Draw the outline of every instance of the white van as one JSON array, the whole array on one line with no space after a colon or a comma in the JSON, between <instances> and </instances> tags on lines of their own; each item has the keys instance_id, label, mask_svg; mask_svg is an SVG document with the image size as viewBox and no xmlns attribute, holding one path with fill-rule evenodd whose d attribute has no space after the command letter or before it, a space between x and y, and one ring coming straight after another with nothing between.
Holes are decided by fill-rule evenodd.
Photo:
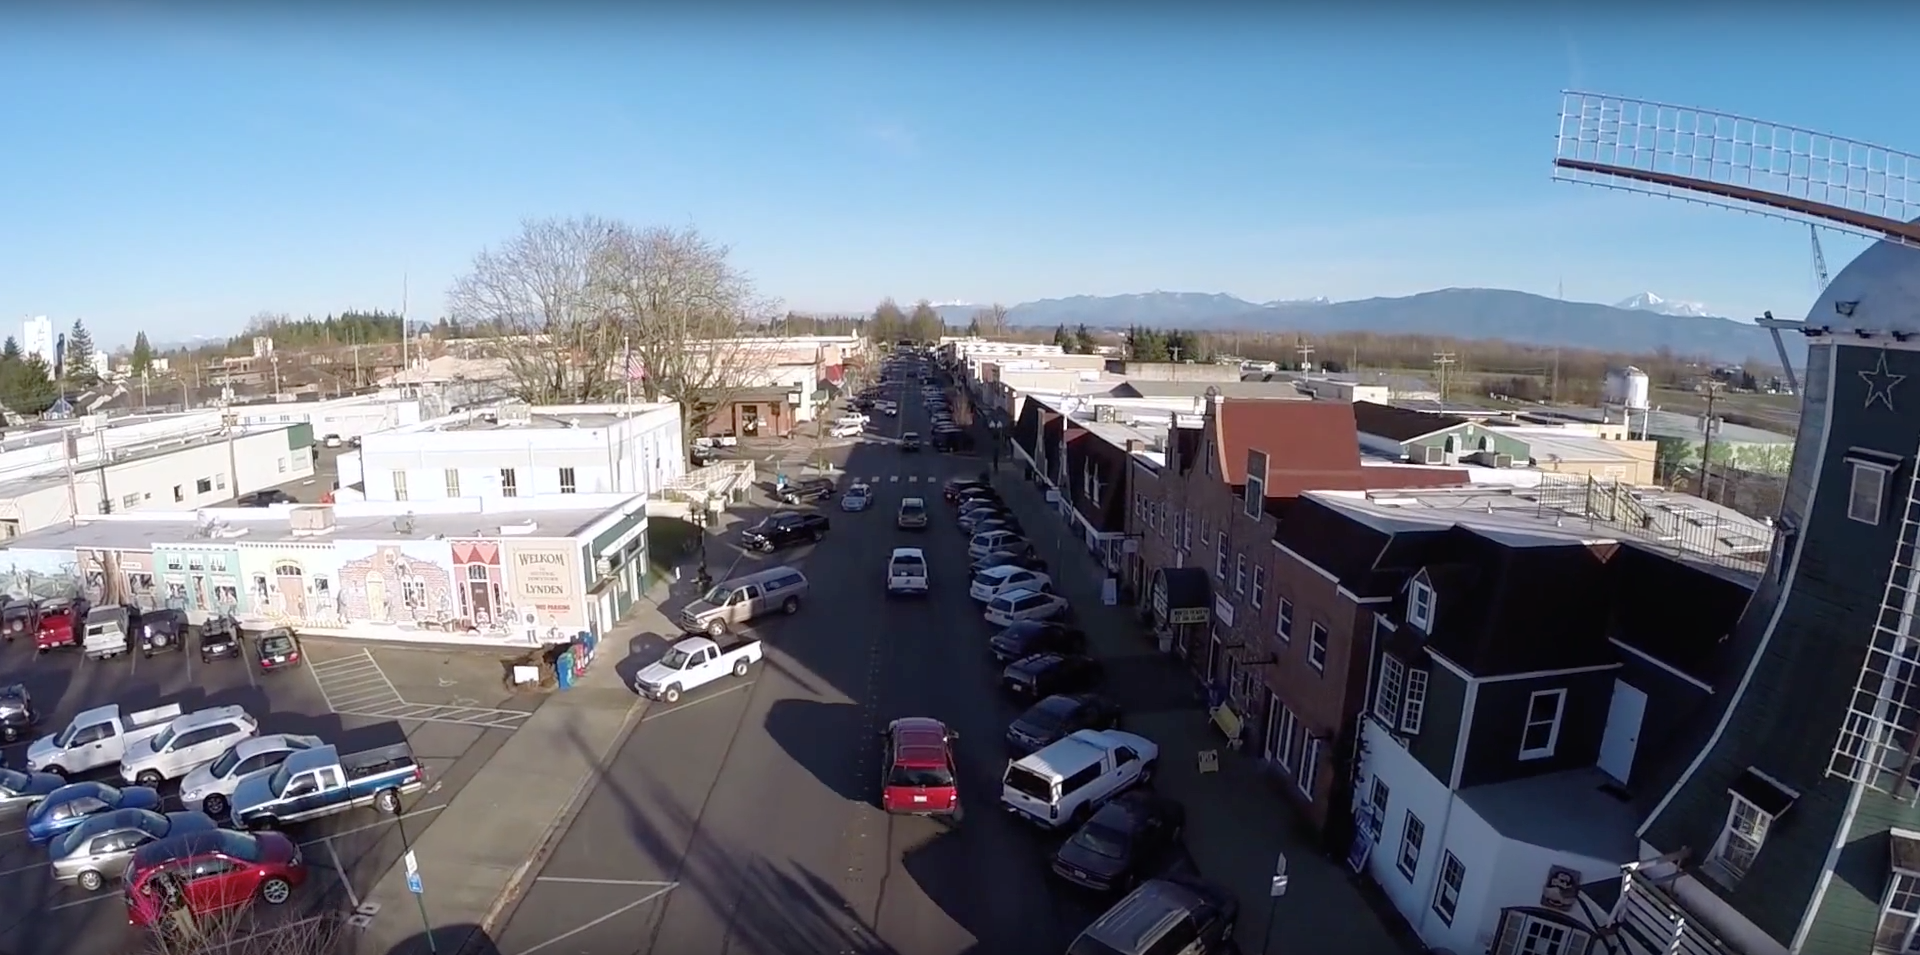
<instances>
[{"instance_id":1,"label":"white van","mask_svg":"<svg viewBox=\"0 0 1920 955\"><path fill-rule=\"evenodd\" d=\"M1003 808L1048 829L1079 826L1106 800L1134 786L1148 784L1157 766L1158 746L1141 736L1116 730L1080 730L1008 765L1003 777Z\"/></svg>"},{"instance_id":2,"label":"white van","mask_svg":"<svg viewBox=\"0 0 1920 955\"><path fill-rule=\"evenodd\" d=\"M1007 529L995 529L973 535L969 541L968 552L971 559L977 560L997 550L1006 549L1005 545L1020 539L1019 534Z\"/></svg>"}]
</instances>

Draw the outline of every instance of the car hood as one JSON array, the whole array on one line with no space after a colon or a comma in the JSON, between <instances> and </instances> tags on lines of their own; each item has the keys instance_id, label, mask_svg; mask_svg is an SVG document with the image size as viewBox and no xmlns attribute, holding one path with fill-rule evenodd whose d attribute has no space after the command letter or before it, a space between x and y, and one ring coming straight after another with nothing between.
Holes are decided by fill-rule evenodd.
<instances>
[{"instance_id":1,"label":"car hood","mask_svg":"<svg viewBox=\"0 0 1920 955\"><path fill-rule=\"evenodd\" d=\"M140 740L126 747L121 762L122 767L134 766L153 759L156 755L155 743L160 736L156 735Z\"/></svg>"},{"instance_id":2,"label":"car hood","mask_svg":"<svg viewBox=\"0 0 1920 955\"><path fill-rule=\"evenodd\" d=\"M1030 638L1000 634L990 638L989 646L996 653L1004 655L1014 655L1023 656L1027 655L1026 649L1030 642ZM1013 672L1011 667L1008 672Z\"/></svg>"},{"instance_id":3,"label":"car hood","mask_svg":"<svg viewBox=\"0 0 1920 955\"><path fill-rule=\"evenodd\" d=\"M636 676L636 682L643 685L652 686L660 686L678 677L681 672L668 667L660 663L654 663L642 669Z\"/></svg>"},{"instance_id":4,"label":"car hood","mask_svg":"<svg viewBox=\"0 0 1920 955\"><path fill-rule=\"evenodd\" d=\"M1004 671L1004 677L1029 681L1037 679L1039 675L1052 667L1048 665L1032 663L1025 659L1015 662L1006 667Z\"/></svg>"},{"instance_id":5,"label":"car hood","mask_svg":"<svg viewBox=\"0 0 1920 955\"><path fill-rule=\"evenodd\" d=\"M1029 739L1045 743L1057 740L1060 735L1058 727L1044 725L1024 719L1015 720L1009 727L1009 731Z\"/></svg>"},{"instance_id":6,"label":"car hood","mask_svg":"<svg viewBox=\"0 0 1920 955\"><path fill-rule=\"evenodd\" d=\"M61 748L56 743L57 735L47 735L34 740L29 746L27 752L27 765L29 769L43 767L61 752Z\"/></svg>"},{"instance_id":7,"label":"car hood","mask_svg":"<svg viewBox=\"0 0 1920 955\"><path fill-rule=\"evenodd\" d=\"M213 786L216 780L211 770L212 762L193 768L180 782L179 790L183 798L193 798L201 792Z\"/></svg>"},{"instance_id":8,"label":"car hood","mask_svg":"<svg viewBox=\"0 0 1920 955\"><path fill-rule=\"evenodd\" d=\"M229 800L230 805L235 813L269 802L274 798L271 785L271 778L276 768L267 768L244 776L237 783Z\"/></svg>"},{"instance_id":9,"label":"car hood","mask_svg":"<svg viewBox=\"0 0 1920 955\"><path fill-rule=\"evenodd\" d=\"M1070 840L1059 847L1054 860L1059 864L1077 869L1095 876L1110 878L1118 876L1125 869L1125 861L1102 855L1080 846Z\"/></svg>"}]
</instances>

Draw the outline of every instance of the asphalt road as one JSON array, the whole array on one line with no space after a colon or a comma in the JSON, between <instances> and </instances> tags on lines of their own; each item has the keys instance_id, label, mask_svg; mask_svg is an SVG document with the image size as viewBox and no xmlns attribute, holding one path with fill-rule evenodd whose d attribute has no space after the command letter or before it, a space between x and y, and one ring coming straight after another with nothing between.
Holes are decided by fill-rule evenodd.
<instances>
[{"instance_id":1,"label":"asphalt road","mask_svg":"<svg viewBox=\"0 0 1920 955\"><path fill-rule=\"evenodd\" d=\"M811 597L802 613L755 627L768 644L767 661L745 681L722 680L668 710L654 707L617 754L496 940L501 955L595 952L671 955L791 953L1057 955L1103 907L1047 877L1048 839L999 811L999 780L1007 759L1001 736L1019 709L999 696L979 608L967 597L964 541L939 497L942 480L979 471L979 459L898 450L900 430L929 431L917 384L902 393L902 417L876 420L874 439L845 451L843 483L878 478L876 503L867 513L844 513L828 504L834 530L822 544L744 560L739 571L770 561L800 566L811 579ZM892 718L917 715L940 718L957 730L964 819L958 823L885 815L877 808L880 768L879 730ZM888 552L902 545L926 548L934 591L925 601L888 600L882 583ZM893 511L907 495L929 498L935 518L922 534L895 530Z\"/></svg>"},{"instance_id":2,"label":"asphalt road","mask_svg":"<svg viewBox=\"0 0 1920 955\"><path fill-rule=\"evenodd\" d=\"M403 853L401 829L417 834L496 750L508 731L446 722L398 722L375 715L340 715L307 667L267 675L254 672L253 660L203 663L192 649L143 659L137 652L115 660L88 661L76 650L37 655L28 641L0 645L0 681L24 683L42 711L41 733L58 732L76 712L115 702L130 711L177 702L187 711L218 705L240 704L260 720L263 732L310 733L351 751L407 739L428 770L430 790L413 798L400 821L357 810L290 829L310 864L309 883L284 910L265 913L247 923L247 931L259 931L321 912L348 909ZM0 951L10 955L59 955L79 951L110 953L134 950L142 941L127 924L119 893L112 887L94 895L55 884L47 874L45 850L27 843L18 818L0 819ZM501 699L496 661L463 652L379 647L309 639L302 644L310 662L365 656L379 664L388 683L410 702L529 708L531 701ZM8 766L22 764L27 739L4 749ZM119 784L116 766L82 776ZM162 786L168 809L179 809L173 783Z\"/></svg>"}]
</instances>

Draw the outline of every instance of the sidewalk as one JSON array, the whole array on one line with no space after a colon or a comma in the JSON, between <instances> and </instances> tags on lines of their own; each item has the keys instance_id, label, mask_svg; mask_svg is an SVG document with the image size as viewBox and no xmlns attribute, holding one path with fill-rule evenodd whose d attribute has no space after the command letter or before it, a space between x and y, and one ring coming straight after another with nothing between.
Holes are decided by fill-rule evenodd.
<instances>
[{"instance_id":1,"label":"sidewalk","mask_svg":"<svg viewBox=\"0 0 1920 955\"><path fill-rule=\"evenodd\" d=\"M356 950L362 955L457 955L483 932L496 930L518 896L521 880L537 870L552 835L563 828L598 775L597 769L624 739L644 704L622 684L616 665L632 637L640 631L673 632L651 599L642 599L636 612L618 625L602 644L608 649L573 689L552 694L430 822L403 822L419 864L432 945L423 933L417 901L407 887L404 861L397 862L362 899L381 907L361 936Z\"/></svg>"},{"instance_id":2,"label":"sidewalk","mask_svg":"<svg viewBox=\"0 0 1920 955\"><path fill-rule=\"evenodd\" d=\"M1237 940L1245 953L1313 952L1317 955L1379 955L1422 950L1409 945L1378 916L1343 864L1327 858L1306 838L1291 810L1262 778L1256 757L1227 749L1224 738L1208 721L1196 683L1179 660L1153 649L1134 610L1126 605L1106 606L1100 600L1104 572L1077 533L1046 505L1042 490L1021 478L1018 467L1004 465L995 481L1051 571L1057 591L1070 600L1080 627L1089 635L1090 653L1101 659L1108 676L1107 692L1125 709L1125 728L1153 740L1162 751L1155 789L1180 801L1187 809L1185 843L1203 877L1236 893L1242 904ZM1269 903L1272 876L1280 853L1287 858L1289 883L1285 896ZM1206 749L1218 753L1218 772L1200 773L1198 754Z\"/></svg>"}]
</instances>

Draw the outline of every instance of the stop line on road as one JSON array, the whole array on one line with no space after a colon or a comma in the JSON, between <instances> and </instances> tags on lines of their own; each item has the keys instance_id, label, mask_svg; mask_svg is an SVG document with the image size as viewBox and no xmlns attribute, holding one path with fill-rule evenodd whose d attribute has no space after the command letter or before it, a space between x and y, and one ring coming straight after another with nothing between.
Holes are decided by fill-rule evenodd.
<instances>
[{"instance_id":1,"label":"stop line on road","mask_svg":"<svg viewBox=\"0 0 1920 955\"><path fill-rule=\"evenodd\" d=\"M329 709L338 715L390 720L456 724L489 729L516 729L531 714L527 711L455 705L410 703L403 698L369 651L364 649L356 653L326 661L309 661L308 669Z\"/></svg>"}]
</instances>

